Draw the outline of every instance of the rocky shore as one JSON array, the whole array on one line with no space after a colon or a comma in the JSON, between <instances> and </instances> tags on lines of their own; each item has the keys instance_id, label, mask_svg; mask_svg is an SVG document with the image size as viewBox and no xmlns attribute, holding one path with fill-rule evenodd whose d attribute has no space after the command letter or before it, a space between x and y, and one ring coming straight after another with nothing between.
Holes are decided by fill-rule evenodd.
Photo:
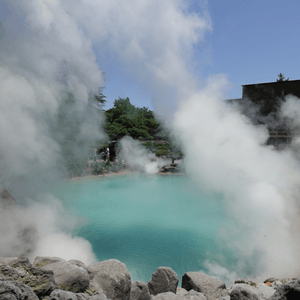
<instances>
[{"instance_id":1,"label":"rocky shore","mask_svg":"<svg viewBox=\"0 0 300 300\"><path fill-rule=\"evenodd\" d=\"M36 257L32 264L27 257L7 257L0 259L0 300L7 300L109 300L182 300L186 299L193 300L259 300L263 299L276 300L283 300L300 299L300 279L292 278L278 280L274 278L269 278L263 283L258 284L247 280L238 280L230 287L226 287L225 283L218 279L207 275L201 272L186 272L182 277L182 287L178 287L178 276L170 267L159 267L152 275L152 279L147 283L137 281L132 283L130 275L125 264L115 259L103 261L87 266L83 262L76 260L66 260L56 257Z\"/></svg>"}]
</instances>

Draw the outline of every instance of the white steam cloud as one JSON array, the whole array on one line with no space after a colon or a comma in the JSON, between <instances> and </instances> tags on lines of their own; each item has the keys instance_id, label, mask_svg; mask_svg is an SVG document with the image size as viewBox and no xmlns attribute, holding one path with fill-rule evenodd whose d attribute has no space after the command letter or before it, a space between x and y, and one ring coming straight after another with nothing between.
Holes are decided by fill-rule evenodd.
<instances>
[{"instance_id":1,"label":"white steam cloud","mask_svg":"<svg viewBox=\"0 0 300 300\"><path fill-rule=\"evenodd\" d=\"M88 149L105 135L100 129L103 117L91 104L92 97L104 83L102 73L97 66L90 41L86 38L73 17L68 12L62 1L25 1L3 1L0 5L7 5L11 14L1 27L0 58L0 187L8 189L23 206L15 208L1 208L0 256L39 255L54 255L70 259L76 257L88 263L96 259L88 242L80 238L74 238L68 233L72 230L63 230L61 226L64 213L61 208L57 210L57 202L41 193L47 189L47 182L50 178L67 177L69 162L86 156ZM32 203L26 206L26 196L38 202L47 200L47 204Z\"/></svg>"},{"instance_id":2,"label":"white steam cloud","mask_svg":"<svg viewBox=\"0 0 300 300\"><path fill-rule=\"evenodd\" d=\"M162 159L156 157L155 154L146 149L140 142L135 140L130 137L125 137L120 140L121 150L122 148L121 158L125 160L126 166L134 170L146 173L147 174L154 174L158 172L160 168L171 163L171 161Z\"/></svg>"},{"instance_id":3,"label":"white steam cloud","mask_svg":"<svg viewBox=\"0 0 300 300\"><path fill-rule=\"evenodd\" d=\"M175 129L182 142L186 156L185 160L187 170L202 187L209 190L221 192L224 196L226 213L235 219L239 228L233 232L229 229L222 229L222 241L243 255L235 268L236 273L242 275L247 274L245 260L251 261L255 268L251 276L275 276L279 277L299 275L298 265L299 259L299 231L295 229L298 222L298 214L299 198L298 194L300 177L299 164L291 150L277 152L273 146L264 146L268 136L266 127L252 125L248 119L236 110L219 105L219 100L223 98L221 92L226 84L226 79L219 76L208 80L207 86L200 92L192 96L177 112L174 123ZM286 105L296 105L288 100ZM253 261L253 257L258 253L260 254ZM215 264L211 262L210 267Z\"/></svg>"}]
</instances>

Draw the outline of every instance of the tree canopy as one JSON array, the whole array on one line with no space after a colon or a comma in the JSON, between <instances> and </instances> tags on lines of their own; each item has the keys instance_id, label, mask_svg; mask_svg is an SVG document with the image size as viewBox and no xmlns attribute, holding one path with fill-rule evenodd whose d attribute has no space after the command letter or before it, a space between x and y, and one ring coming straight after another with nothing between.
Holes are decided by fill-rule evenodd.
<instances>
[{"instance_id":1,"label":"tree canopy","mask_svg":"<svg viewBox=\"0 0 300 300\"><path fill-rule=\"evenodd\" d=\"M285 79L285 76L281 73L279 73L278 76L277 82L289 81L289 78Z\"/></svg>"},{"instance_id":2,"label":"tree canopy","mask_svg":"<svg viewBox=\"0 0 300 300\"><path fill-rule=\"evenodd\" d=\"M155 120L153 112L146 107L138 108L131 104L129 98L119 98L120 99L115 100L113 108L106 110L105 112L107 123L105 128L108 134L111 139L116 140L121 138L126 135L130 136L135 139L153 139L160 131L160 123Z\"/></svg>"}]
</instances>

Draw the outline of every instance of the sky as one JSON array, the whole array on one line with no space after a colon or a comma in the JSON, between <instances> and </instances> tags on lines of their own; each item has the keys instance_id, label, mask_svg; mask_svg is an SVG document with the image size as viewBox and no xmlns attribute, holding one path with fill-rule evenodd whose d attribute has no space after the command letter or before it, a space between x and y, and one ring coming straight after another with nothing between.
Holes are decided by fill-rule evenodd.
<instances>
[{"instance_id":1,"label":"sky","mask_svg":"<svg viewBox=\"0 0 300 300\"><path fill-rule=\"evenodd\" d=\"M300 79L299 73L300 65L299 55L300 41L298 30L299 26L299 20L300 2L296 0L283 1L275 0L254 1L240 0L231 0L227 1L217 0L208 0L208 9L212 23L212 30L206 34L205 40L194 47L194 72L200 81L214 74L227 74L231 87L226 96L229 99L241 97L242 93L241 85L276 81L280 72L292 80ZM132 76L112 62L106 63L98 55L100 66L106 74L106 88L103 93L107 96L106 108L112 107L114 99L121 97L129 97L134 105L154 108L151 98L151 89L142 85ZM191 10L197 12L199 8L196 0L191 6Z\"/></svg>"},{"instance_id":2,"label":"sky","mask_svg":"<svg viewBox=\"0 0 300 300\"><path fill-rule=\"evenodd\" d=\"M228 0L230 1L208 0L206 5L211 22L211 29L206 32L203 40L193 46L193 55L189 68L200 83L210 76L217 74L226 74L230 83L230 88L225 96L227 99L240 98L242 93L241 85L275 81L280 72L292 80L299 79L298 71L300 67L300 62L298 56L298 50L300 46L300 39L298 34L300 2L296 0L282 1L276 0L252 1ZM119 57L114 55L104 47L93 47L100 68L105 74L105 85L104 94L107 98L105 109L111 108L115 99L129 97L132 103L139 107L145 106L155 110L151 86L140 80L138 75L128 69L123 64ZM203 8L203 1L190 0L189 13L199 13ZM4 2L0 0L0 20L5 21L11 14Z\"/></svg>"}]
</instances>

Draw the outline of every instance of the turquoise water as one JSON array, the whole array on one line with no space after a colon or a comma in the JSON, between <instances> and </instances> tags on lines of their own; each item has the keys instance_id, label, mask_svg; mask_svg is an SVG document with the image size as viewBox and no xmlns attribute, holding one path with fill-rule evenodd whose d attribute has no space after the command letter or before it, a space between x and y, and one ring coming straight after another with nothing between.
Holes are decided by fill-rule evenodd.
<instances>
[{"instance_id":1,"label":"turquoise water","mask_svg":"<svg viewBox=\"0 0 300 300\"><path fill-rule=\"evenodd\" d=\"M82 217L86 220L74 233L85 238L90 242L99 261L110 259L117 259L125 263L133 281L138 280L145 282L149 281L153 272L160 266L169 266L178 274L180 280L185 272L204 270L203 262L208 259L217 262L219 258L228 265L232 265L236 262L230 250L219 244L217 238L220 228L234 226L234 222L225 216L222 201L222 195L214 194L206 194L202 191L186 176L121 176L117 177L66 182L52 193L60 198L69 214Z\"/></svg>"}]
</instances>

